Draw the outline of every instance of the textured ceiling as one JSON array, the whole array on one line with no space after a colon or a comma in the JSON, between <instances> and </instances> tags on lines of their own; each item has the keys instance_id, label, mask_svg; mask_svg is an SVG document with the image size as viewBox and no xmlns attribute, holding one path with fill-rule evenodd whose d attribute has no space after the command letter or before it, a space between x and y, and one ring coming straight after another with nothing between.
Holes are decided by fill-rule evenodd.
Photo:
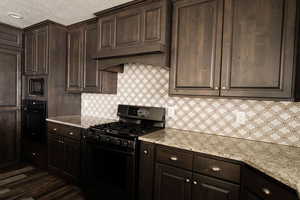
<instances>
[{"instance_id":1,"label":"textured ceiling","mask_svg":"<svg viewBox=\"0 0 300 200\"><path fill-rule=\"evenodd\" d=\"M69 25L80 21L88 19L93 17L93 13L124 3L131 1L132 0L0 0L0 22L12 25L18 27L23 28L42 21L48 19L65 25ZM8 12L16 12L21 14L24 18L19 20L12 18L8 16Z\"/></svg>"}]
</instances>

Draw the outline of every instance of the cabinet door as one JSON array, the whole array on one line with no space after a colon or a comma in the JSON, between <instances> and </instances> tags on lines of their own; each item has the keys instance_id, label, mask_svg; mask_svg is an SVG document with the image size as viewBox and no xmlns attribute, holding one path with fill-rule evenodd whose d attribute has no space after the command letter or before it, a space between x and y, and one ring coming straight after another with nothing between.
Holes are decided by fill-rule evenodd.
<instances>
[{"instance_id":1,"label":"cabinet door","mask_svg":"<svg viewBox=\"0 0 300 200\"><path fill-rule=\"evenodd\" d=\"M140 149L139 170L139 199L142 200L151 200L153 199L154 171L154 144L145 142L142 142L141 145Z\"/></svg>"},{"instance_id":2,"label":"cabinet door","mask_svg":"<svg viewBox=\"0 0 300 200\"><path fill-rule=\"evenodd\" d=\"M21 48L22 46L22 30L20 29L14 28L10 26L3 24L0 23L0 44L2 44L15 47Z\"/></svg>"},{"instance_id":3,"label":"cabinet door","mask_svg":"<svg viewBox=\"0 0 300 200\"><path fill-rule=\"evenodd\" d=\"M68 55L67 76L67 91L73 93L79 93L81 92L82 84L82 76L83 50L82 45L83 47L83 31L82 27L78 27L80 28L75 28L69 31L68 36Z\"/></svg>"},{"instance_id":4,"label":"cabinet door","mask_svg":"<svg viewBox=\"0 0 300 200\"><path fill-rule=\"evenodd\" d=\"M193 180L192 193L192 200L239 200L239 195L240 187L237 185L227 182L205 176L194 174Z\"/></svg>"},{"instance_id":5,"label":"cabinet door","mask_svg":"<svg viewBox=\"0 0 300 200\"><path fill-rule=\"evenodd\" d=\"M112 72L100 71L101 83L101 93L108 94L115 94L117 93L117 89L118 73Z\"/></svg>"},{"instance_id":6,"label":"cabinet door","mask_svg":"<svg viewBox=\"0 0 300 200\"><path fill-rule=\"evenodd\" d=\"M188 171L182 170L174 167L170 167L166 165L160 164L156 164L156 169L155 174L156 172L155 183L155 191L154 195L155 195L154 199L157 200L190 200L191 198L191 184L190 182L192 177L192 173Z\"/></svg>"},{"instance_id":7,"label":"cabinet door","mask_svg":"<svg viewBox=\"0 0 300 200\"><path fill-rule=\"evenodd\" d=\"M26 75L30 75L35 73L36 72L35 63L35 50L36 52L35 45L36 40L35 35L36 34L32 31L27 31L29 32L25 32L25 67L24 71Z\"/></svg>"},{"instance_id":8,"label":"cabinet door","mask_svg":"<svg viewBox=\"0 0 300 200\"><path fill-rule=\"evenodd\" d=\"M74 180L78 180L79 179L80 171L80 142L76 140L70 139L65 137L64 140L64 151L65 159L64 172L68 174L67 175L71 176Z\"/></svg>"},{"instance_id":9,"label":"cabinet door","mask_svg":"<svg viewBox=\"0 0 300 200\"><path fill-rule=\"evenodd\" d=\"M21 53L18 51L13 51L4 49L0 49L0 167L11 164L17 162L19 157L20 133L20 117L21 83Z\"/></svg>"},{"instance_id":10,"label":"cabinet door","mask_svg":"<svg viewBox=\"0 0 300 200\"><path fill-rule=\"evenodd\" d=\"M84 44L83 73L84 78L83 87L83 91L86 92L101 92L101 87L100 83L101 78L99 69L98 68L98 61L93 59L93 55L96 53L97 49L97 43L95 42L97 38L97 25L98 24L94 23L92 24L88 24L84 30Z\"/></svg>"},{"instance_id":11,"label":"cabinet door","mask_svg":"<svg viewBox=\"0 0 300 200\"><path fill-rule=\"evenodd\" d=\"M115 39L115 16L110 16L108 17L103 17L98 19L98 40L97 38L98 44L98 51L100 51L106 49L111 49L114 47Z\"/></svg>"},{"instance_id":12,"label":"cabinet door","mask_svg":"<svg viewBox=\"0 0 300 200\"><path fill-rule=\"evenodd\" d=\"M136 9L126 10L117 14L116 17L116 28L115 32L116 38L115 40L116 48L128 47L140 44L142 40L142 24L143 26L142 13L140 9L141 8L134 8Z\"/></svg>"},{"instance_id":13,"label":"cabinet door","mask_svg":"<svg viewBox=\"0 0 300 200\"><path fill-rule=\"evenodd\" d=\"M62 137L58 135L53 135L48 137L48 163L49 167L59 171L64 169L64 158L65 160L64 153L64 147ZM51 134L50 132L49 134Z\"/></svg>"},{"instance_id":14,"label":"cabinet door","mask_svg":"<svg viewBox=\"0 0 300 200\"><path fill-rule=\"evenodd\" d=\"M37 30L36 31L36 49L35 53L36 67L36 73L40 75L47 74L48 70L48 27L44 27Z\"/></svg>"},{"instance_id":15,"label":"cabinet door","mask_svg":"<svg viewBox=\"0 0 300 200\"><path fill-rule=\"evenodd\" d=\"M243 200L265 200L259 197L255 194L247 190L245 190L243 196Z\"/></svg>"},{"instance_id":16,"label":"cabinet door","mask_svg":"<svg viewBox=\"0 0 300 200\"><path fill-rule=\"evenodd\" d=\"M175 2L173 12L173 25L172 29L173 35L171 53L170 89L170 94L179 95L219 95L220 68L221 62L221 52L222 30L223 6L223 0L184 0Z\"/></svg>"},{"instance_id":17,"label":"cabinet door","mask_svg":"<svg viewBox=\"0 0 300 200\"><path fill-rule=\"evenodd\" d=\"M17 162L19 158L19 142L20 138L19 131L20 126L19 124L20 122L19 111L15 110L7 111L2 111L0 108L0 167L12 164Z\"/></svg>"},{"instance_id":18,"label":"cabinet door","mask_svg":"<svg viewBox=\"0 0 300 200\"><path fill-rule=\"evenodd\" d=\"M296 0L225 0L224 33L223 44L222 85L221 96L261 97L269 97L288 98L292 96L293 66L295 28Z\"/></svg>"}]
</instances>

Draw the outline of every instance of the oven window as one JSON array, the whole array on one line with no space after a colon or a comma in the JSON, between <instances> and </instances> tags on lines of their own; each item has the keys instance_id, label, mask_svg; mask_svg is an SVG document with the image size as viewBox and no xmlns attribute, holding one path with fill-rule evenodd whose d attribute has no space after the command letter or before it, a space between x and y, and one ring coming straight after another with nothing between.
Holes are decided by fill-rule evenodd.
<instances>
[{"instance_id":1,"label":"oven window","mask_svg":"<svg viewBox=\"0 0 300 200\"><path fill-rule=\"evenodd\" d=\"M89 152L90 161L89 166L90 174L88 182L90 182L86 188L87 199L91 200L100 198L103 199L120 199L131 200L131 189L134 183L133 166L133 157L125 154L113 152L95 147Z\"/></svg>"}]
</instances>

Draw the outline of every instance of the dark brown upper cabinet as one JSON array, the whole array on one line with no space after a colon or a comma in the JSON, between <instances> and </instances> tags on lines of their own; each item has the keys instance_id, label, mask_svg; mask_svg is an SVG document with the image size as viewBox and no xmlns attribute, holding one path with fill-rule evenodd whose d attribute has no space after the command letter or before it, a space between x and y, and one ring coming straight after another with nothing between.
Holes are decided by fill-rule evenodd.
<instances>
[{"instance_id":1,"label":"dark brown upper cabinet","mask_svg":"<svg viewBox=\"0 0 300 200\"><path fill-rule=\"evenodd\" d=\"M67 83L67 91L75 93L78 92L80 93L82 89L82 75L83 55L83 49L82 51L83 43L83 28L81 27L75 27L77 28L73 28L68 31L68 54L67 75L66 79Z\"/></svg>"},{"instance_id":2,"label":"dark brown upper cabinet","mask_svg":"<svg viewBox=\"0 0 300 200\"><path fill-rule=\"evenodd\" d=\"M175 1L173 8L173 34L171 54L170 88L170 94L193 95L212 95L219 96L220 75L222 31L223 5L223 0L185 0L183 1Z\"/></svg>"},{"instance_id":3,"label":"dark brown upper cabinet","mask_svg":"<svg viewBox=\"0 0 300 200\"><path fill-rule=\"evenodd\" d=\"M155 1L151 1L137 1L133 2L129 5L121 7L113 8L108 11L104 11L96 14L98 18L98 41L96 58L100 59L102 65L103 62L112 63L106 59L130 57L138 56L146 54L164 54L168 55L169 45L170 4L168 0ZM165 65L167 62L160 61L161 65ZM155 58L148 58L147 56L146 60L155 60ZM119 64L127 61L124 58ZM142 60L138 58L133 58L135 59Z\"/></svg>"},{"instance_id":4,"label":"dark brown upper cabinet","mask_svg":"<svg viewBox=\"0 0 300 200\"><path fill-rule=\"evenodd\" d=\"M48 55L49 50L48 45L48 28L49 30L48 24L44 26L35 28L28 30L25 31L25 66L24 71L25 75L46 75L48 72L48 59L49 53Z\"/></svg>"},{"instance_id":5,"label":"dark brown upper cabinet","mask_svg":"<svg viewBox=\"0 0 300 200\"><path fill-rule=\"evenodd\" d=\"M5 46L21 48L22 46L22 30L5 24L0 23L0 45L5 45Z\"/></svg>"},{"instance_id":6,"label":"dark brown upper cabinet","mask_svg":"<svg viewBox=\"0 0 300 200\"><path fill-rule=\"evenodd\" d=\"M295 36L296 4L296 0L268 0L262 1L240 0L225 0L223 53L221 96L261 97L267 97L290 98L293 96L293 83Z\"/></svg>"},{"instance_id":7,"label":"dark brown upper cabinet","mask_svg":"<svg viewBox=\"0 0 300 200\"><path fill-rule=\"evenodd\" d=\"M290 100L295 100L296 93L299 89L296 73L296 62L297 48L296 43L297 39L296 0L269 0L263 1L241 0L179 0L173 2L173 33L171 57L170 90L170 95L205 96L210 96L275 99Z\"/></svg>"},{"instance_id":8,"label":"dark brown upper cabinet","mask_svg":"<svg viewBox=\"0 0 300 200\"><path fill-rule=\"evenodd\" d=\"M68 41L68 54L67 77L67 91L71 93L79 93L83 92L98 93L107 93L112 94L117 92L117 73L100 71L98 61L93 58L93 56L97 50L97 24L95 20L94 21L74 25L69 28Z\"/></svg>"}]
</instances>

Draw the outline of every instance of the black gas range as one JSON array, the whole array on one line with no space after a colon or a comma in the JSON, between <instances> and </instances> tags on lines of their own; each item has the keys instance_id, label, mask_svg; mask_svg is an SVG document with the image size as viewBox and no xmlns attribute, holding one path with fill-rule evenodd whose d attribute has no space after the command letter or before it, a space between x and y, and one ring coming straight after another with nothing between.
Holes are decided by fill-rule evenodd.
<instances>
[{"instance_id":1,"label":"black gas range","mask_svg":"<svg viewBox=\"0 0 300 200\"><path fill-rule=\"evenodd\" d=\"M87 199L97 199L100 197L104 199L117 199L134 200L136 197L136 189L137 183L139 142L138 137L165 128L165 109L157 107L150 107L123 105L118 105L118 111L119 121L90 127L84 134L83 139L83 159L82 159L84 187L87 195ZM102 194L98 194L100 190Z\"/></svg>"}]
</instances>

